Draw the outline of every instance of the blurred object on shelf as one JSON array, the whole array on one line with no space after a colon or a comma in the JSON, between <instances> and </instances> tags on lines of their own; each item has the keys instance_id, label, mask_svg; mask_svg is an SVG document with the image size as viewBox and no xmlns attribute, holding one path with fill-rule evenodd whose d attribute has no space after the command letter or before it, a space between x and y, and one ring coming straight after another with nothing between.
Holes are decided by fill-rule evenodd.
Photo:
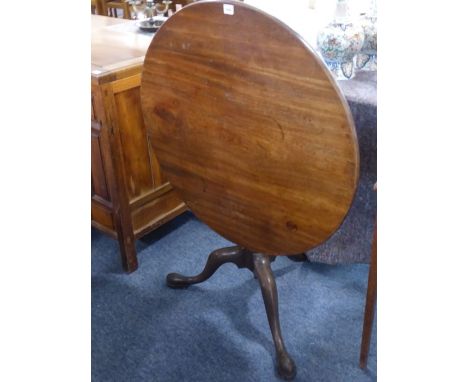
<instances>
[{"instance_id":1,"label":"blurred object on shelf","mask_svg":"<svg viewBox=\"0 0 468 382\"><path fill-rule=\"evenodd\" d=\"M354 58L360 52L364 42L364 35L363 28L358 24L354 23L350 14L349 9L348 0L337 0L334 20L318 32L317 39L317 47L330 71L332 72L336 79L350 79L354 77Z\"/></svg>"},{"instance_id":2,"label":"blurred object on shelf","mask_svg":"<svg viewBox=\"0 0 468 382\"><path fill-rule=\"evenodd\" d=\"M373 71L377 70L377 17L376 0L371 0L371 2L368 11L361 17L361 23L364 33L364 42L360 53L356 57L356 68L360 70L366 70Z\"/></svg>"},{"instance_id":3,"label":"blurred object on shelf","mask_svg":"<svg viewBox=\"0 0 468 382\"><path fill-rule=\"evenodd\" d=\"M151 18L153 15L150 7L148 7L146 0L131 0L127 2L131 5L133 13L133 18L139 20L148 19L146 18Z\"/></svg>"}]
</instances>

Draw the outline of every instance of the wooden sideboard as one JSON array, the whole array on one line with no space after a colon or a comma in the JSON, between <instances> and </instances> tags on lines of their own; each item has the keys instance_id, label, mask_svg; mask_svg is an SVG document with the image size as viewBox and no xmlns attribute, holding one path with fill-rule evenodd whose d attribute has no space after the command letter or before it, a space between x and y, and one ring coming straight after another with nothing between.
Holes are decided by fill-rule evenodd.
<instances>
[{"instance_id":1,"label":"wooden sideboard","mask_svg":"<svg viewBox=\"0 0 468 382\"><path fill-rule=\"evenodd\" d=\"M118 240L124 269L130 273L138 268L135 245L135 240L185 211L186 207L161 172L157 158L148 141L140 104L140 86L142 65L146 51L151 41L151 36L126 30L124 23L133 23L127 20L91 15L92 19L91 105L91 162L92 186L91 209L92 225L102 231L109 234Z\"/></svg>"}]
</instances>

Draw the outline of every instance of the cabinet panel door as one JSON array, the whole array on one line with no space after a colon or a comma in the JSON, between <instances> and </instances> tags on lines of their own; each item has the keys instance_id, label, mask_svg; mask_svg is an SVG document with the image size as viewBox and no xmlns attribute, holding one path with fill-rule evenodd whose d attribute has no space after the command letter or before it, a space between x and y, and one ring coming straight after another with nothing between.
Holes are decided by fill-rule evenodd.
<instances>
[{"instance_id":1,"label":"cabinet panel door","mask_svg":"<svg viewBox=\"0 0 468 382\"><path fill-rule=\"evenodd\" d=\"M100 143L101 125L97 122L92 120L91 125L91 165L92 187L92 196L96 195L102 198L102 199L109 200L109 195L104 169L102 156L101 141Z\"/></svg>"},{"instance_id":2,"label":"cabinet panel door","mask_svg":"<svg viewBox=\"0 0 468 382\"><path fill-rule=\"evenodd\" d=\"M148 139L146 135L141 108L140 99L140 87L134 87L115 94L115 101L117 118L119 125L120 141L121 139L127 189L130 200L135 199L149 192L154 188L152 168L152 165L148 148Z\"/></svg>"}]
</instances>

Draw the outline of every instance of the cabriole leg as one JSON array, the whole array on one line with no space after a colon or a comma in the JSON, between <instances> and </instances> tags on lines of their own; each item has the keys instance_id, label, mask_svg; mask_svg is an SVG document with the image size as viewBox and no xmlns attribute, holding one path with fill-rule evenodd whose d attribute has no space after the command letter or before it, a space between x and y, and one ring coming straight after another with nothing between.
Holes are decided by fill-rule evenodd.
<instances>
[{"instance_id":1,"label":"cabriole leg","mask_svg":"<svg viewBox=\"0 0 468 382\"><path fill-rule=\"evenodd\" d=\"M209 256L206 264L202 272L195 276L186 276L176 273L171 273L167 275L166 280L167 285L172 288L184 288L190 285L200 283L206 280L212 276L220 266L226 263L234 263L240 268L252 268L252 266L246 263L249 256L246 256L248 252L242 248L237 246L218 249L212 252Z\"/></svg>"},{"instance_id":2,"label":"cabriole leg","mask_svg":"<svg viewBox=\"0 0 468 382\"><path fill-rule=\"evenodd\" d=\"M267 315L276 350L277 360L277 367L278 373L283 379L290 380L294 378L296 374L296 367L294 362L286 350L281 332L278 307L278 297L275 279L271 269L269 257L261 254L255 253L257 254L253 254L253 260L254 268L260 284L265 305Z\"/></svg>"}]
</instances>

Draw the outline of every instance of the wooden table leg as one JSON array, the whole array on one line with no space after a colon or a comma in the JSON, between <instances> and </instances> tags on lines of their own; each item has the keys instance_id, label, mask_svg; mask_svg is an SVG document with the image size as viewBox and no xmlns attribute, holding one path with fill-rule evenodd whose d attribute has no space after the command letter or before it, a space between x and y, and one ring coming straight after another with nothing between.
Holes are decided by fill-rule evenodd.
<instances>
[{"instance_id":1,"label":"wooden table leg","mask_svg":"<svg viewBox=\"0 0 468 382\"><path fill-rule=\"evenodd\" d=\"M277 363L277 370L280 377L286 380L293 380L296 374L296 367L294 362L287 351L282 337L279 318L278 303L278 297L275 279L269 264L277 258L257 253L252 253L242 247L236 246L218 249L212 252L209 256L206 264L202 272L194 276L186 276L176 273L167 274L166 283L170 288L184 288L190 285L201 283L211 277L221 265L228 263L234 263L240 268L246 268L253 272L258 278L260 285L267 315L276 351Z\"/></svg>"},{"instance_id":2,"label":"wooden table leg","mask_svg":"<svg viewBox=\"0 0 468 382\"><path fill-rule=\"evenodd\" d=\"M253 256L254 269L260 284L266 311L276 351L277 365L277 370L280 377L286 380L291 380L295 378L296 374L296 367L293 360L287 351L283 340L280 326L278 304L278 297L275 279L270 266L270 261L271 257L256 253Z\"/></svg>"},{"instance_id":3,"label":"wooden table leg","mask_svg":"<svg viewBox=\"0 0 468 382\"><path fill-rule=\"evenodd\" d=\"M364 317L363 329L361 342L360 363L360 368L365 368L367 365L368 355L372 331L373 322L375 313L375 309L377 293L377 222L374 228L374 232L372 246L371 258L369 270L366 303Z\"/></svg>"},{"instance_id":4,"label":"wooden table leg","mask_svg":"<svg viewBox=\"0 0 468 382\"><path fill-rule=\"evenodd\" d=\"M195 276L185 276L178 273L171 273L166 276L166 285L172 288L185 288L191 285L203 282L210 278L217 270L222 265L228 263L234 263L240 268L247 268L253 271L253 266L251 262L247 261L246 251L240 247L236 246L231 247L227 247L215 250L209 256L206 264L202 272Z\"/></svg>"}]
</instances>

